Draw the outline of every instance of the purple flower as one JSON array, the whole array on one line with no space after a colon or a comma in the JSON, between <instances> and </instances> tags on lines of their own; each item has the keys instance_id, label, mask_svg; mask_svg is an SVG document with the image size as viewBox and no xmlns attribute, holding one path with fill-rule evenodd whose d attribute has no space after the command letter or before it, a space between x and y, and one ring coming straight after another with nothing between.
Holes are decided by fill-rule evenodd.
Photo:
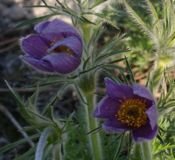
<instances>
[{"instance_id":1,"label":"purple flower","mask_svg":"<svg viewBox=\"0 0 175 160\"><path fill-rule=\"evenodd\" d=\"M60 20L56 19L55 19L51 21L45 21L38 24L34 27L34 29L36 33L35 34L31 34L21 39L21 49L23 50L24 54L21 58L24 62L37 70L49 73L59 73L64 74L69 73L73 71L79 66L81 59L83 45L82 44L82 40L77 30L70 25Z\"/></svg>"},{"instance_id":2,"label":"purple flower","mask_svg":"<svg viewBox=\"0 0 175 160\"><path fill-rule=\"evenodd\" d=\"M122 84L118 84L111 80L107 78L105 78L105 83L107 92L105 96L103 98L98 104L96 110L95 108L94 116L98 118L103 118L104 122L102 126L104 130L108 133L114 133L127 131L131 131L133 137L135 141L151 140L152 139L156 136L158 128L157 123L158 115L154 98L147 88L144 87L136 84L134 84L131 86L126 85Z\"/></svg>"}]
</instances>

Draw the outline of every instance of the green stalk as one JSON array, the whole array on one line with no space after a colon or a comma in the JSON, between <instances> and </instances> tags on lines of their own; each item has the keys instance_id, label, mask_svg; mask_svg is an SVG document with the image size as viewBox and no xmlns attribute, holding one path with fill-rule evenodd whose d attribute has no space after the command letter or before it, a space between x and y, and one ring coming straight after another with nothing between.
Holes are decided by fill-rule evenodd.
<instances>
[{"instance_id":1,"label":"green stalk","mask_svg":"<svg viewBox=\"0 0 175 160\"><path fill-rule=\"evenodd\" d=\"M83 95L85 99L86 103L85 108L85 112L86 128L86 132L89 132L99 127L97 120L93 117L93 113L94 109L96 106L96 97L94 94L96 85L95 84L95 80L96 80L94 76L86 77L84 77L81 84L83 84L80 86L83 92ZM100 133L98 132L94 133L90 133L86 136L88 136L88 138L90 149L92 156L93 160L103 160L102 150L102 146L101 142Z\"/></svg>"},{"instance_id":2,"label":"green stalk","mask_svg":"<svg viewBox=\"0 0 175 160\"><path fill-rule=\"evenodd\" d=\"M151 142L143 142L142 145L142 147L144 155L145 160L152 160L152 156L151 147Z\"/></svg>"},{"instance_id":3,"label":"green stalk","mask_svg":"<svg viewBox=\"0 0 175 160\"><path fill-rule=\"evenodd\" d=\"M61 151L61 143L58 143L54 145L53 152L53 160L63 160L63 157Z\"/></svg>"},{"instance_id":4,"label":"green stalk","mask_svg":"<svg viewBox=\"0 0 175 160\"><path fill-rule=\"evenodd\" d=\"M93 159L96 160L102 160L103 158L102 153L102 149L100 137L100 133L98 132L96 133L91 133L88 135L89 143ZM86 105L86 114L87 130L88 132L98 127L98 124L95 118L92 117L93 107L95 105L94 102L94 96L91 94L87 94L86 97L88 108Z\"/></svg>"},{"instance_id":5,"label":"green stalk","mask_svg":"<svg viewBox=\"0 0 175 160\"><path fill-rule=\"evenodd\" d=\"M142 160L152 160L151 146L151 142L143 142L141 143L135 144L135 158Z\"/></svg>"}]
</instances>

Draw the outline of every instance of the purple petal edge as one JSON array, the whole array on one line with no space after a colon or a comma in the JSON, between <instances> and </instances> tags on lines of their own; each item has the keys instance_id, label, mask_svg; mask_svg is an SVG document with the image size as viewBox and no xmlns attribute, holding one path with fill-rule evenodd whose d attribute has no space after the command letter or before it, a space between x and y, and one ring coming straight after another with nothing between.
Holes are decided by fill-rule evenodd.
<instances>
[{"instance_id":1,"label":"purple petal edge","mask_svg":"<svg viewBox=\"0 0 175 160\"><path fill-rule=\"evenodd\" d=\"M105 120L105 121L102 126L102 127L106 133L116 133L123 132L129 130L129 128L125 125L120 122L120 121L115 118L111 118L113 119L109 119Z\"/></svg>"},{"instance_id":2,"label":"purple petal edge","mask_svg":"<svg viewBox=\"0 0 175 160\"><path fill-rule=\"evenodd\" d=\"M146 125L134 130L132 130L132 134L135 141L138 142L144 141L147 140L152 140L157 134L158 128L157 124L152 130L152 127L150 125L149 120Z\"/></svg>"},{"instance_id":3,"label":"purple petal edge","mask_svg":"<svg viewBox=\"0 0 175 160\"><path fill-rule=\"evenodd\" d=\"M146 112L147 115L152 129L157 125L158 116L158 112L155 105L152 105Z\"/></svg>"},{"instance_id":4,"label":"purple petal edge","mask_svg":"<svg viewBox=\"0 0 175 160\"><path fill-rule=\"evenodd\" d=\"M75 57L67 54L68 53L61 53L57 54L51 54L44 57L43 58L42 60L50 64L52 67L55 73L56 72L63 74L71 73L72 72L76 69L77 69L80 64L81 61L80 58Z\"/></svg>"},{"instance_id":5,"label":"purple petal edge","mask_svg":"<svg viewBox=\"0 0 175 160\"><path fill-rule=\"evenodd\" d=\"M151 92L145 87L140 85L135 84L132 86L133 92L134 94L141 97L145 98L154 102L155 102L155 100Z\"/></svg>"},{"instance_id":6,"label":"purple petal edge","mask_svg":"<svg viewBox=\"0 0 175 160\"><path fill-rule=\"evenodd\" d=\"M115 100L114 100L108 96L106 94L105 98L104 96L97 105L97 106L94 112L94 116L98 118L108 118L115 117L116 112L117 113L119 106L119 102Z\"/></svg>"},{"instance_id":7,"label":"purple petal edge","mask_svg":"<svg viewBox=\"0 0 175 160\"><path fill-rule=\"evenodd\" d=\"M72 51L74 52L75 56L76 56L80 57L82 53L82 45L80 41L77 37L73 36L69 37L68 37L55 43L52 47L48 49L48 53L49 52L55 51L53 50L62 46L66 46L68 48Z\"/></svg>"},{"instance_id":8,"label":"purple petal edge","mask_svg":"<svg viewBox=\"0 0 175 160\"><path fill-rule=\"evenodd\" d=\"M18 57L26 64L32 68L38 71L38 72L45 73L49 73L51 72L52 74L53 70L52 66L46 62L44 62L41 60L36 59L30 56L25 56L27 55L22 56L22 55Z\"/></svg>"},{"instance_id":9,"label":"purple petal edge","mask_svg":"<svg viewBox=\"0 0 175 160\"><path fill-rule=\"evenodd\" d=\"M107 94L112 98L119 99L117 98L124 99L133 97L133 92L131 87L123 84L118 84L109 78L105 78L105 85L107 90Z\"/></svg>"}]
</instances>

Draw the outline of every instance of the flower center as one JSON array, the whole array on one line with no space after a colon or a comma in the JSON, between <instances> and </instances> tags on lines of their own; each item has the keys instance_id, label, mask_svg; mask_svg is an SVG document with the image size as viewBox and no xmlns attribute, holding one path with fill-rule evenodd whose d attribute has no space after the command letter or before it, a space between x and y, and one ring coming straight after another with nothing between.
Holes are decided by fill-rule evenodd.
<instances>
[{"instance_id":1,"label":"flower center","mask_svg":"<svg viewBox=\"0 0 175 160\"><path fill-rule=\"evenodd\" d=\"M131 127L138 128L146 124L147 118L147 116L145 112L146 110L146 102L142 100L138 99L126 99L128 100L124 100L121 105L118 111L115 116L116 116L117 119L123 123Z\"/></svg>"},{"instance_id":2,"label":"flower center","mask_svg":"<svg viewBox=\"0 0 175 160\"><path fill-rule=\"evenodd\" d=\"M64 45L62 45L60 46L55 48L53 51L57 53L62 52L67 53L69 55L74 55L74 53L71 49ZM61 37L53 37L53 38L49 45L50 47L54 45L57 41L60 41L65 38Z\"/></svg>"},{"instance_id":3,"label":"flower center","mask_svg":"<svg viewBox=\"0 0 175 160\"><path fill-rule=\"evenodd\" d=\"M64 52L68 54L69 55L73 55L74 53L72 50L65 46L60 46L54 49L55 52Z\"/></svg>"}]
</instances>

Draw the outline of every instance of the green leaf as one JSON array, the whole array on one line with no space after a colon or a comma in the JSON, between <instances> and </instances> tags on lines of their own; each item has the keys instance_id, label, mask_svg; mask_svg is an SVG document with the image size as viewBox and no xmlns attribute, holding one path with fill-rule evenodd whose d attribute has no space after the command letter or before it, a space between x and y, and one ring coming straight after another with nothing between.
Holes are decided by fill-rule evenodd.
<instances>
[{"instance_id":1,"label":"green leaf","mask_svg":"<svg viewBox=\"0 0 175 160\"><path fill-rule=\"evenodd\" d=\"M92 9L98 6L105 5L106 7L106 4L107 0L96 0L90 8L91 9Z\"/></svg>"},{"instance_id":2,"label":"green leaf","mask_svg":"<svg viewBox=\"0 0 175 160\"><path fill-rule=\"evenodd\" d=\"M24 105L24 104L21 100L18 94L16 93L15 92L12 88L8 82L8 81L5 80L5 82L8 88L18 103L19 105L23 107Z\"/></svg>"},{"instance_id":3,"label":"green leaf","mask_svg":"<svg viewBox=\"0 0 175 160\"><path fill-rule=\"evenodd\" d=\"M145 0L147 4L149 12L150 12L152 16L150 17L153 19L153 23L155 23L159 18L155 8L154 7L150 0Z\"/></svg>"},{"instance_id":4,"label":"green leaf","mask_svg":"<svg viewBox=\"0 0 175 160\"><path fill-rule=\"evenodd\" d=\"M117 160L118 159L120 155L120 151L123 145L124 141L124 137L125 137L123 133L119 139L118 139L115 153L113 159L113 160Z\"/></svg>"},{"instance_id":5,"label":"green leaf","mask_svg":"<svg viewBox=\"0 0 175 160\"><path fill-rule=\"evenodd\" d=\"M32 111L37 113L38 112L37 105L38 98L39 94L39 84L37 84L36 90L34 94L30 97L28 99L27 107L30 107L30 111L31 109Z\"/></svg>"},{"instance_id":6,"label":"green leaf","mask_svg":"<svg viewBox=\"0 0 175 160\"><path fill-rule=\"evenodd\" d=\"M26 8L44 8L53 9L57 10L58 8L57 7L46 5L48 6L44 5L31 5L29 6L23 6Z\"/></svg>"},{"instance_id":7,"label":"green leaf","mask_svg":"<svg viewBox=\"0 0 175 160\"><path fill-rule=\"evenodd\" d=\"M14 159L15 160L24 160L24 159L28 160L32 160L33 159L33 155L35 151L35 147L31 148L28 150L28 151Z\"/></svg>"},{"instance_id":8,"label":"green leaf","mask_svg":"<svg viewBox=\"0 0 175 160\"><path fill-rule=\"evenodd\" d=\"M79 86L77 86L79 85L75 83L74 86L80 99L82 103L87 105L87 103L81 90Z\"/></svg>"},{"instance_id":9,"label":"green leaf","mask_svg":"<svg viewBox=\"0 0 175 160\"><path fill-rule=\"evenodd\" d=\"M119 45L121 45L123 41L123 35L116 35L116 36L112 38L103 45L103 47L102 47L98 50L96 52L96 49L94 55L98 55L97 56L95 60L95 62L99 62L103 60L106 60L109 56L109 58L114 55L116 54L123 53L125 52L126 54L126 49L125 51L121 49L118 49L122 47Z\"/></svg>"},{"instance_id":10,"label":"green leaf","mask_svg":"<svg viewBox=\"0 0 175 160\"><path fill-rule=\"evenodd\" d=\"M169 149L174 149L175 147L175 145L171 145L169 144L164 146L158 150L156 150L158 151L153 154L155 155L160 154L160 153L165 151Z\"/></svg>"},{"instance_id":11,"label":"green leaf","mask_svg":"<svg viewBox=\"0 0 175 160\"><path fill-rule=\"evenodd\" d=\"M25 20L19 23L18 22L15 28L18 28L26 26L35 24L36 23L45 19L49 19L47 18L57 15L57 13L53 13L46 15L34 18L33 18L29 20Z\"/></svg>"},{"instance_id":12,"label":"green leaf","mask_svg":"<svg viewBox=\"0 0 175 160\"><path fill-rule=\"evenodd\" d=\"M131 67L126 57L125 56L125 60L128 71L130 77L131 83L135 83L134 75L133 75Z\"/></svg>"},{"instance_id":13,"label":"green leaf","mask_svg":"<svg viewBox=\"0 0 175 160\"><path fill-rule=\"evenodd\" d=\"M121 79L113 74L107 69L103 67L102 70L107 76L108 77L109 77L113 80L119 83L122 83Z\"/></svg>"},{"instance_id":14,"label":"green leaf","mask_svg":"<svg viewBox=\"0 0 175 160\"><path fill-rule=\"evenodd\" d=\"M108 52L104 54L102 54L96 58L96 62L101 62L105 60L107 59L105 58L111 58L111 57L116 55L125 53L126 55L127 51L121 50L114 50L109 53Z\"/></svg>"},{"instance_id":15,"label":"green leaf","mask_svg":"<svg viewBox=\"0 0 175 160\"><path fill-rule=\"evenodd\" d=\"M56 85L63 84L67 83L68 84L72 83L73 80L71 78L67 77L61 77L55 76L57 77L50 77L45 79L41 78L43 79L39 79L40 83L40 87L43 86L48 86L53 85L51 86Z\"/></svg>"},{"instance_id":16,"label":"green leaf","mask_svg":"<svg viewBox=\"0 0 175 160\"><path fill-rule=\"evenodd\" d=\"M29 115L27 110L26 109L25 104L20 98L18 94L16 93L15 92L12 88L8 82L8 81L5 80L5 82L8 88L12 94L16 101L19 107L19 110L22 116L26 119L31 119L31 116Z\"/></svg>"},{"instance_id":17,"label":"green leaf","mask_svg":"<svg viewBox=\"0 0 175 160\"><path fill-rule=\"evenodd\" d=\"M8 151L14 148L19 145L26 143L28 141L25 139L21 139L17 141L6 145L0 148L0 155L3 154L3 153ZM31 138L32 140L38 138L39 137L38 133L37 135L30 136L30 140Z\"/></svg>"},{"instance_id":18,"label":"green leaf","mask_svg":"<svg viewBox=\"0 0 175 160\"><path fill-rule=\"evenodd\" d=\"M126 10L131 18L132 21L133 19L133 23L134 21L136 25L137 24L139 28L151 38L156 41L157 41L157 36L156 38L154 34L153 34L151 30L147 25L142 19L134 10L127 2L127 0L124 0L124 2Z\"/></svg>"},{"instance_id":19,"label":"green leaf","mask_svg":"<svg viewBox=\"0 0 175 160\"><path fill-rule=\"evenodd\" d=\"M85 70L87 65L88 65L88 63L90 60L90 56L88 57L87 58L84 62L83 65L82 69L83 67L83 70Z\"/></svg>"},{"instance_id":20,"label":"green leaf","mask_svg":"<svg viewBox=\"0 0 175 160\"><path fill-rule=\"evenodd\" d=\"M29 114L32 115L33 119L33 123L31 119L31 122L32 124L37 125L39 126L37 127L42 126L43 126L43 127L47 125L52 125L52 124L50 120L50 119L47 118L47 117L40 115L42 114L36 113L34 112L29 109L28 110Z\"/></svg>"}]
</instances>

